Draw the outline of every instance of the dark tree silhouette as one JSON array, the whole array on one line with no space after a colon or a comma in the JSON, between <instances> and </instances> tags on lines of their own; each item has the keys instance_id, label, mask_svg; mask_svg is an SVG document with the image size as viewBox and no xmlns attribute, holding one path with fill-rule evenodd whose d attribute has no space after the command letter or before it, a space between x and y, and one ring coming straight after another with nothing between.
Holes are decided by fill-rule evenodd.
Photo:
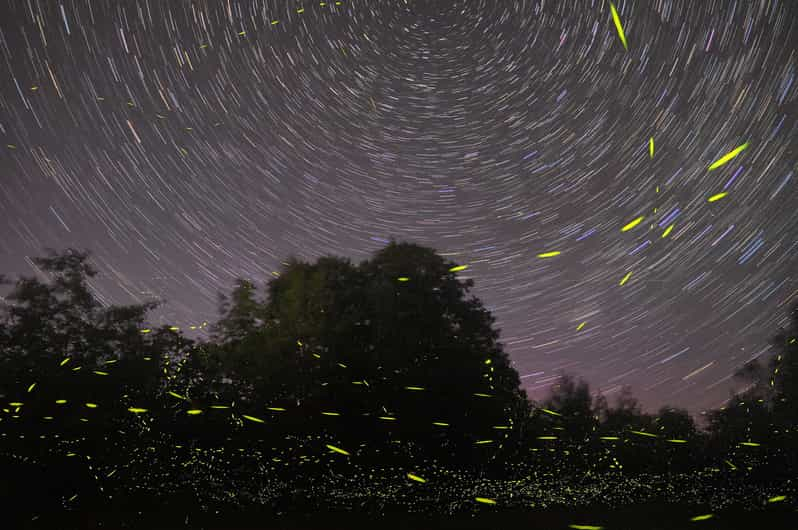
<instances>
[{"instance_id":1,"label":"dark tree silhouette","mask_svg":"<svg viewBox=\"0 0 798 530\"><path fill-rule=\"evenodd\" d=\"M631 387L627 385L622 387L614 401L615 406L608 406L605 396L599 396L596 401L595 416L600 422L598 429L600 436L600 448L599 453L602 457L599 461L609 464L608 468L631 472L649 470L653 470L652 464L658 461L652 457L657 447L651 438L639 434L653 431L654 418L650 415L643 412L638 400L634 397Z\"/></svg>"},{"instance_id":2,"label":"dark tree silhouette","mask_svg":"<svg viewBox=\"0 0 798 530\"><path fill-rule=\"evenodd\" d=\"M569 374L562 373L557 381L551 386L549 396L534 411L529 423L530 441L538 456L553 453L557 456L548 463L538 458L534 459L537 465L545 467L561 465L566 466L572 472L582 473L588 469L591 461L595 462L596 451L594 435L599 424L593 409L593 402L588 383Z\"/></svg>"},{"instance_id":3,"label":"dark tree silhouette","mask_svg":"<svg viewBox=\"0 0 798 530\"><path fill-rule=\"evenodd\" d=\"M641 472L684 473L709 467L713 472L738 473L763 483L790 476L796 468L796 345L798 306L792 307L790 325L773 339L774 353L767 366L747 362L736 375L748 388L732 395L726 407L708 412L708 432L700 431L686 410L663 407L655 414L644 414L630 387L623 387L610 406L604 394L593 395L586 381L563 373L543 403L530 403L500 341L494 318L470 292L474 282L457 278L460 268L424 246L393 242L359 265L338 257L322 257L312 264L291 258L260 295L253 281L237 279L230 296L220 296L220 317L207 341L194 342L172 327L148 328L145 316L157 303L109 307L99 302L90 285L95 272L87 252L70 250L34 260L39 277L22 277L13 282L0 275L6 296L0 299L0 460L4 474L0 494L22 508L53 513L79 495L84 511L110 505L121 497L154 511L168 503L191 508L226 486L229 497L246 497L234 485L250 484L274 472L291 487L280 502L290 507L313 506L311 493L320 477L425 469L458 468L482 478L525 479L525 473L560 480L594 474L623 475ZM207 470L223 465L223 478ZM217 497L211 506L226 506Z\"/></svg>"},{"instance_id":4,"label":"dark tree silhouette","mask_svg":"<svg viewBox=\"0 0 798 530\"><path fill-rule=\"evenodd\" d=\"M686 409L663 406L659 410L655 419L656 427L654 431L669 438L690 440L698 435L698 430L694 421Z\"/></svg>"},{"instance_id":5,"label":"dark tree silhouette","mask_svg":"<svg viewBox=\"0 0 798 530\"><path fill-rule=\"evenodd\" d=\"M633 396L633 392L630 386L624 386L616 397L615 406L606 410L604 419L602 423L602 431L606 433L611 433L622 434L627 431L632 430L645 431L652 430L653 418L649 415L643 413L640 405L637 399Z\"/></svg>"},{"instance_id":6,"label":"dark tree silhouette","mask_svg":"<svg viewBox=\"0 0 798 530\"><path fill-rule=\"evenodd\" d=\"M213 327L211 336L214 341L224 343L240 341L252 333L257 326L263 323L262 304L257 298L255 284L248 280L238 279L229 299L224 294L220 295L220 305L219 310L221 318Z\"/></svg>"},{"instance_id":7,"label":"dark tree silhouette","mask_svg":"<svg viewBox=\"0 0 798 530\"><path fill-rule=\"evenodd\" d=\"M336 257L323 257L312 265L292 258L278 276L269 282L265 302L256 301L251 283L239 281L230 304L224 305L213 348L239 388L251 389L251 400L280 408L302 408L302 416L292 422L290 413L279 419L284 429L320 428L351 441L380 443L403 438L442 458L455 458L465 465L516 450L521 438L518 433L530 411L516 371L511 367L493 326L494 319L478 299L467 295L474 282L457 280L455 264L447 262L432 250L415 245L393 243L359 266ZM309 423L308 417L318 417L319 424Z\"/></svg>"},{"instance_id":8,"label":"dark tree silhouette","mask_svg":"<svg viewBox=\"0 0 798 530\"><path fill-rule=\"evenodd\" d=\"M708 450L715 458L731 468L756 467L780 473L787 469L794 469L796 462L794 447L798 446L798 348L796 341L798 329L798 302L790 308L788 327L779 331L771 341L773 351L768 361L753 360L746 363L735 372L735 378L747 385L742 391L732 392L726 406L708 412ZM767 452L771 452L767 467L761 464L761 460ZM751 450L752 444L762 444L767 450Z\"/></svg>"},{"instance_id":9,"label":"dark tree silhouette","mask_svg":"<svg viewBox=\"0 0 798 530\"><path fill-rule=\"evenodd\" d=\"M70 249L60 254L51 251L49 256L32 260L46 281L33 277L21 277L13 285L0 312L0 392L7 404L14 403L15 408L4 419L4 456L63 475L63 480L51 482L50 495L30 497L46 503L59 495L68 497L79 490L82 502L104 502L108 495L97 475L97 461L109 467L127 464L130 452L144 445L142 438L152 427L152 423L135 416L129 409L150 411L158 407L162 389L167 384L162 363L167 355L189 347L189 342L166 328L147 334L141 332L146 314L155 304L104 307L92 293L89 282L97 273L88 261L89 253ZM32 488L30 467L17 468L16 492L25 491L25 485Z\"/></svg>"},{"instance_id":10,"label":"dark tree silhouette","mask_svg":"<svg viewBox=\"0 0 798 530\"><path fill-rule=\"evenodd\" d=\"M663 406L659 410L653 420L652 430L661 437L655 451L650 457L660 464L653 467L660 471L679 472L686 472L692 469L697 469L704 466L704 446L706 441L705 436L697 427L694 420L686 409Z\"/></svg>"},{"instance_id":11,"label":"dark tree silhouette","mask_svg":"<svg viewBox=\"0 0 798 530\"><path fill-rule=\"evenodd\" d=\"M773 408L777 421L782 425L788 426L794 432L798 431L798 301L791 306L789 313L789 323L787 329L781 329L771 341L774 353L769 362L769 370L768 385L774 392L772 398Z\"/></svg>"},{"instance_id":12,"label":"dark tree silhouette","mask_svg":"<svg viewBox=\"0 0 798 530\"><path fill-rule=\"evenodd\" d=\"M583 442L596 431L597 423L593 408L593 398L590 393L589 384L581 378L577 381L574 377L568 374L562 374L558 381L552 386L549 397L544 401L544 408L558 413L560 416L549 415L553 424L556 424L558 429L562 429L562 436L576 442Z\"/></svg>"},{"instance_id":13,"label":"dark tree silhouette","mask_svg":"<svg viewBox=\"0 0 798 530\"><path fill-rule=\"evenodd\" d=\"M478 299L469 295L473 280L459 281L452 270L457 264L445 261L432 250L415 245L391 243L360 267L366 278L373 317L367 327L370 337L371 356L382 369L384 384L380 386L380 398L409 420L406 433L429 431L433 421L449 423L442 441L443 448L450 444L454 453L460 453L466 461L478 461L502 442L504 429L511 429L526 416L525 409L517 403L526 401L526 394L520 390L520 379L498 340L499 332L492 327L495 320ZM409 386L420 386L426 390L411 397L405 389ZM496 440L491 444L475 447L475 442Z\"/></svg>"}]
</instances>

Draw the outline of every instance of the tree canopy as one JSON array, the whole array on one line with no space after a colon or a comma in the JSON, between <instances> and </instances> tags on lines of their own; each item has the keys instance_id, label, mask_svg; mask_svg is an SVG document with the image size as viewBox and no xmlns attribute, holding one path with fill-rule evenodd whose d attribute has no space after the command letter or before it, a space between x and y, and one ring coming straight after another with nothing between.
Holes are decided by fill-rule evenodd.
<instances>
[{"instance_id":1,"label":"tree canopy","mask_svg":"<svg viewBox=\"0 0 798 530\"><path fill-rule=\"evenodd\" d=\"M87 251L69 250L34 259L38 276L0 279L6 297L0 298L0 457L16 488L2 492L22 505L31 502L47 469L70 478L50 486L51 509L77 492L100 505L118 493L194 499L215 491L213 469L223 468L228 480L241 485L273 473L311 489L316 477L360 472L360 465L387 470L443 465L505 478L532 468L548 474L679 472L710 466L715 470L752 470L776 474L794 469L797 437L798 305L791 308L789 326L776 334L770 359L745 363L736 375L748 388L732 395L726 407L708 412L708 430L699 430L686 410L664 406L655 414L643 412L630 387L624 387L611 399L570 374L561 374L543 403L530 402L502 345L494 317L472 293L474 282L457 276L467 266L449 262L430 248L394 241L360 264L329 255L308 263L291 257L277 275L261 285L250 279L236 279L229 296L219 296L219 317L206 340L190 340L175 326L150 327L146 315L159 304L109 305L100 302L91 285L96 274ZM248 468L254 453L259 474Z\"/></svg>"},{"instance_id":2,"label":"tree canopy","mask_svg":"<svg viewBox=\"0 0 798 530\"><path fill-rule=\"evenodd\" d=\"M322 257L314 264L291 259L276 278L269 280L263 300L257 300L253 284L239 279L231 300L221 306L221 321L215 332L216 345L238 386L251 389L254 401L301 406L307 413L330 411L340 415L336 422L326 426L340 435L355 433L364 439L403 436L430 450L445 450L438 456L471 454L477 441L491 440L491 448L478 448L482 455L502 446L501 430L526 417L526 396L494 329L494 319L478 299L468 294L474 282L458 280L455 263L447 262L432 250L412 244L392 243L358 266L336 257ZM372 427L366 429L363 416L373 417Z\"/></svg>"}]
</instances>

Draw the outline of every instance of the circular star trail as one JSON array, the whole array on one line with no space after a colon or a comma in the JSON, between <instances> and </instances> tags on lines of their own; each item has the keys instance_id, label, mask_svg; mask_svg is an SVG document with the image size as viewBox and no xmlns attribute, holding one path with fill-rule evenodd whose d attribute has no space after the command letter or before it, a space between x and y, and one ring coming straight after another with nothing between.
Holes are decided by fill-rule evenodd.
<instances>
[{"instance_id":1,"label":"circular star trail","mask_svg":"<svg viewBox=\"0 0 798 530\"><path fill-rule=\"evenodd\" d=\"M732 387L731 371L749 359L767 354L767 338L777 329L796 290L796 137L798 10L793 2L757 1L618 1L616 26L609 2L483 0L302 2L289 0L204 2L18 0L0 6L0 270L31 274L31 257L70 246L91 249L101 274L93 282L99 297L110 304L162 298L167 302L152 318L183 326L215 320L217 292L228 292L237 276L265 282L290 254L309 260L331 253L362 261L392 238L428 245L468 268L461 276L476 279L476 293L497 316L504 342L532 398L545 391L561 369L582 376L609 396L628 383L649 410L667 403L696 411L721 405ZM747 147L721 167L708 167L745 143Z\"/></svg>"}]
</instances>

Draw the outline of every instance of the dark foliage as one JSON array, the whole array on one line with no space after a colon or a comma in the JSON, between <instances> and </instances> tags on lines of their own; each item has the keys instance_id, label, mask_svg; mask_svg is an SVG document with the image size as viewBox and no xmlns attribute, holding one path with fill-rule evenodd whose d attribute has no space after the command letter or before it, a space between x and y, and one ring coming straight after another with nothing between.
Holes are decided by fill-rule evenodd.
<instances>
[{"instance_id":1,"label":"dark foliage","mask_svg":"<svg viewBox=\"0 0 798 530\"><path fill-rule=\"evenodd\" d=\"M171 503L208 505L208 493L221 479L212 473L214 457L225 461L225 488L261 481L267 466L279 461L280 479L292 485L276 504L313 506L309 496L320 477L363 473L363 469L404 472L442 466L481 476L505 479L524 475L577 477L609 473L684 473L708 468L725 472L745 470L768 477L785 476L796 470L798 407L798 304L791 310L791 324L773 339L774 354L767 363L749 362L736 375L749 386L721 409L709 412L707 430L700 430L686 411L665 406L655 414L644 414L628 386L609 404L605 396L592 394L587 383L563 373L541 405L529 401L500 341L494 318L470 292L474 282L458 280L456 266L429 249L411 244L392 243L358 266L337 257L324 257L311 264L292 259L261 291L251 280L238 279L229 297L220 296L220 317L207 341L192 341L173 327L149 328L145 317L157 304L104 307L92 293L89 253L70 250L34 260L40 277L0 278L6 296L0 299L0 452L5 478L15 486L2 491L25 514L71 509L78 495L83 510L107 508L126 498L154 507ZM260 455L253 470L251 454Z\"/></svg>"}]
</instances>

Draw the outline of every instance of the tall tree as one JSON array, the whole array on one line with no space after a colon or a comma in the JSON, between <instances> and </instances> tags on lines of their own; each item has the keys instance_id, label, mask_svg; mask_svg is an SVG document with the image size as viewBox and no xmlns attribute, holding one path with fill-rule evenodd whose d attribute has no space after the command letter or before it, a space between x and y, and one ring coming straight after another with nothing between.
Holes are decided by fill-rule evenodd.
<instances>
[{"instance_id":1,"label":"tall tree","mask_svg":"<svg viewBox=\"0 0 798 530\"><path fill-rule=\"evenodd\" d=\"M212 330L212 338L218 342L233 342L242 340L253 332L255 328L263 323L263 305L257 298L256 284L248 280L239 278L235 281L235 286L230 297L220 295L220 305L219 310L221 317Z\"/></svg>"},{"instance_id":2,"label":"tall tree","mask_svg":"<svg viewBox=\"0 0 798 530\"><path fill-rule=\"evenodd\" d=\"M404 416L408 434L428 431L435 421L450 424L444 433L432 431L434 439L442 435L441 446L469 458L479 458L482 451L476 443L490 441L482 447L498 447L504 437L501 430L523 423L525 412L515 404L527 399L520 387L520 380L498 340L500 330L494 328L495 319L477 297L469 296L474 281L457 279L457 264L446 261L431 249L411 244L391 243L359 267L366 277L372 317L368 326L373 352L371 356L383 373L378 395L394 409L401 420ZM407 391L407 387L423 387L424 391Z\"/></svg>"},{"instance_id":3,"label":"tall tree","mask_svg":"<svg viewBox=\"0 0 798 530\"><path fill-rule=\"evenodd\" d=\"M773 391L772 399L774 412L779 423L789 428L794 432L798 432L798 302L794 302L788 313L789 321L787 328L780 330L771 341L774 353L769 362L769 371L767 383Z\"/></svg>"},{"instance_id":4,"label":"tall tree","mask_svg":"<svg viewBox=\"0 0 798 530\"><path fill-rule=\"evenodd\" d=\"M533 422L537 427L536 431L540 433L540 426L544 426L543 430L532 442L535 448L541 451L554 451L558 458L573 471L581 473L587 470L595 455L594 436L598 423L592 407L593 400L588 383L581 378L577 379L569 374L563 372L551 387L549 394L540 407L534 411Z\"/></svg>"},{"instance_id":5,"label":"tall tree","mask_svg":"<svg viewBox=\"0 0 798 530\"><path fill-rule=\"evenodd\" d=\"M264 322L234 344L223 340L231 335L220 325L220 345L234 378L251 386L254 400L280 408L302 408L301 427L310 428L309 418L317 418L315 425L356 441L411 441L441 455L488 458L511 443L513 430L527 417L526 396L494 329L494 319L477 298L467 295L474 282L458 280L456 264L447 262L430 249L415 245L392 243L358 267L341 258L323 257L313 264L290 259L279 275L268 283L267 298L259 310ZM281 414L278 423L289 425L291 414ZM227 308L227 315L235 313L236 303Z\"/></svg>"},{"instance_id":6,"label":"tall tree","mask_svg":"<svg viewBox=\"0 0 798 530\"><path fill-rule=\"evenodd\" d=\"M657 450L651 457L660 461L660 469L673 472L685 472L692 469L697 469L703 464L705 439L703 435L697 428L694 420L686 409L662 406L653 421L653 431L662 438L656 446Z\"/></svg>"},{"instance_id":7,"label":"tall tree","mask_svg":"<svg viewBox=\"0 0 798 530\"><path fill-rule=\"evenodd\" d=\"M89 262L89 253L70 249L62 253L51 251L47 257L33 259L43 280L36 277L21 277L14 282L0 309L0 391L4 401L5 456L45 466L54 473L63 472L64 480L52 494L79 494L84 502L94 496L100 503L104 500L103 486L97 477L97 466L128 465L132 453L146 444L141 439L151 434L152 420L134 414L130 410L157 412L160 394L167 383L161 362L191 345L171 330L144 333L146 313L156 304L105 306L98 301L89 284L96 271ZM28 481L22 476L19 485ZM37 444L28 440L45 440Z\"/></svg>"},{"instance_id":8,"label":"tall tree","mask_svg":"<svg viewBox=\"0 0 798 530\"><path fill-rule=\"evenodd\" d=\"M643 412L638 400L634 397L633 392L630 386L624 385L616 398L615 406L607 410L602 426L605 432L612 432L620 434L632 429L641 430L645 430L650 429L653 422L653 418Z\"/></svg>"},{"instance_id":9,"label":"tall tree","mask_svg":"<svg viewBox=\"0 0 798 530\"><path fill-rule=\"evenodd\" d=\"M686 409L664 406L659 409L655 419L656 427L656 431L670 438L681 439L691 439L699 433L692 417Z\"/></svg>"},{"instance_id":10,"label":"tall tree","mask_svg":"<svg viewBox=\"0 0 798 530\"><path fill-rule=\"evenodd\" d=\"M621 388L614 402L614 406L604 408L602 415L602 420L598 430L607 442L602 445L605 449L605 456L611 456L614 468L621 469L627 472L649 469L653 461L651 457L653 449L652 439L641 435L636 435L631 431L644 432L653 432L653 417L643 412L638 400L634 396L630 386L626 385ZM611 452L607 443L613 443Z\"/></svg>"},{"instance_id":11,"label":"tall tree","mask_svg":"<svg viewBox=\"0 0 798 530\"><path fill-rule=\"evenodd\" d=\"M572 375L563 373L557 381L551 387L550 394L544 401L544 408L559 414L559 416L549 415L552 419L552 423L563 427L562 435L571 441L584 442L596 429L597 424L593 408L593 400L588 383L581 378L577 379Z\"/></svg>"},{"instance_id":12,"label":"tall tree","mask_svg":"<svg viewBox=\"0 0 798 530\"><path fill-rule=\"evenodd\" d=\"M787 328L781 328L771 340L772 353L768 361L753 360L746 363L734 373L735 379L747 384L746 388L732 394L726 406L709 412L707 416L710 447L717 453L734 453L739 450L738 443L760 443L764 440L771 445L785 448L783 456L794 454L790 449L798 444L798 301L789 307ZM796 465L795 458L791 457L792 466Z\"/></svg>"}]
</instances>

